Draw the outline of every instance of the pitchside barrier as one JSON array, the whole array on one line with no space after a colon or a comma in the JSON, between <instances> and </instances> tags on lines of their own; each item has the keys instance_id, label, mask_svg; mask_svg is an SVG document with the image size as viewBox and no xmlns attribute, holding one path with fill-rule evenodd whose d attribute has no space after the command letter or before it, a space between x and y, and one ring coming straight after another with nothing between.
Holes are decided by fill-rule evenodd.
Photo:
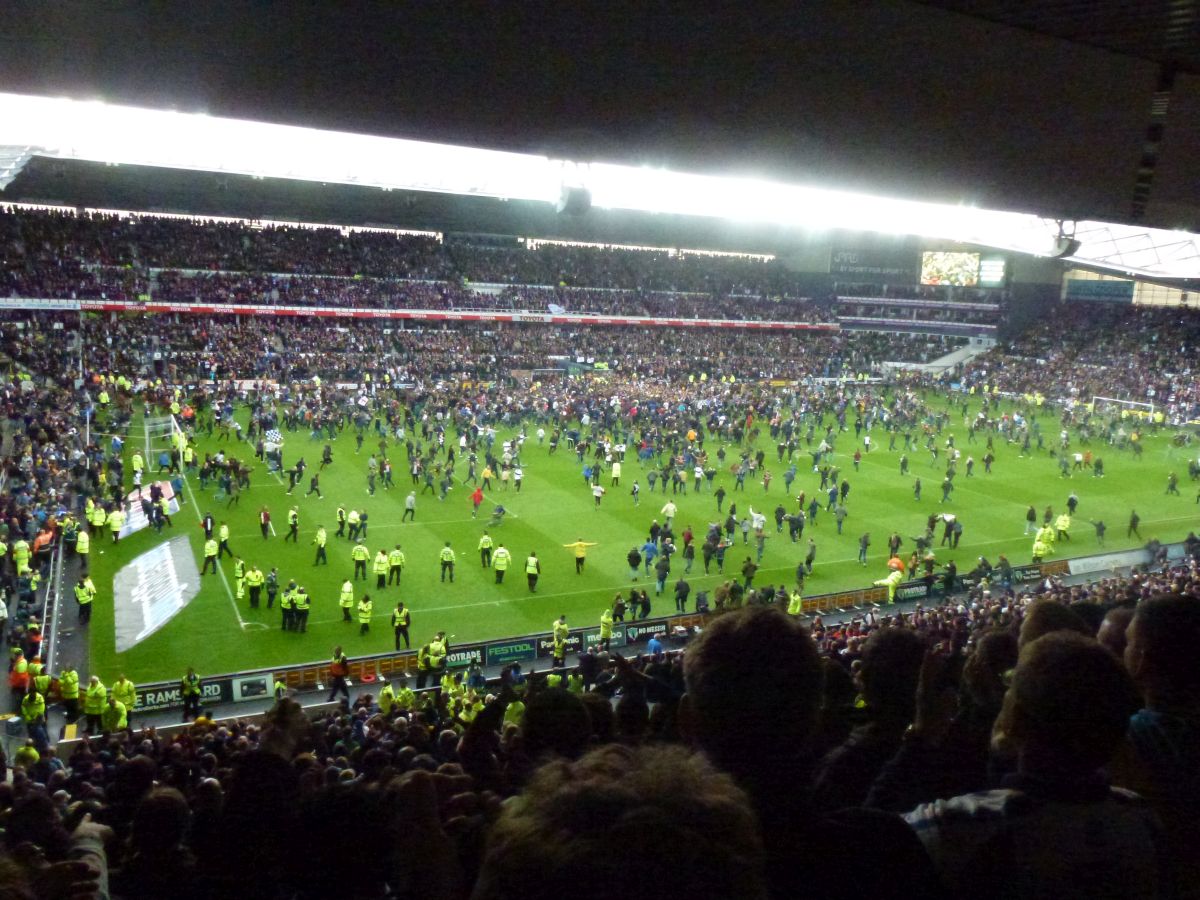
<instances>
[{"instance_id":1,"label":"pitchside barrier","mask_svg":"<svg viewBox=\"0 0 1200 900\"><path fill-rule=\"evenodd\" d=\"M69 735L58 741L55 746L59 758L68 759L75 748L85 737L79 733L77 725L67 725ZM249 724L263 724L268 711L264 710L247 716L231 716L216 718L212 721L218 726L227 725L237 722ZM190 721L164 725L154 726L157 737L171 739L193 727L194 723ZM303 707L304 712L311 716L338 710L342 705L340 701L311 704ZM140 730L142 726L135 724L135 730Z\"/></svg>"},{"instance_id":2,"label":"pitchside barrier","mask_svg":"<svg viewBox=\"0 0 1200 900\"><path fill-rule=\"evenodd\" d=\"M201 678L201 706L211 706L255 700L271 695L276 676L292 691L314 690L330 685L330 661L247 671ZM473 664L491 668L515 662L537 666L538 662L552 658L553 642L550 632L485 642L452 645L447 656L447 669L464 669ZM694 613L667 617L614 623L610 648L637 648L655 635L666 637L691 633L712 614ZM417 673L417 654L415 650L367 655L349 661L349 678L355 686L370 685L404 676L415 680ZM815 596L802 600L802 614L805 618L872 607L886 603L886 587L867 588ZM138 686L135 712L149 712L183 708L180 681L169 681ZM1013 568L1013 584L1026 584L1047 576L1070 574L1071 564L1065 559ZM942 582L939 577L931 588L924 580L909 581L897 586L897 600L905 602L930 600L940 595ZM567 654L577 654L600 645L599 626L570 630L567 640ZM973 582L960 578L960 586L969 587Z\"/></svg>"},{"instance_id":3,"label":"pitchside barrier","mask_svg":"<svg viewBox=\"0 0 1200 900\"><path fill-rule=\"evenodd\" d=\"M255 700L272 695L276 676L285 683L290 691L314 690L331 684L330 661L251 671L201 678L201 707ZM447 669L464 669L474 663L489 667L500 666L515 662L536 664L537 660L552 658L553 641L549 632L488 642L452 645L447 657ZM405 651L369 655L352 659L349 664L349 679L356 685L368 685L403 676L415 678L417 673L417 652ZM689 630L703 623L705 615L691 614L659 619L650 619L614 624L610 647L638 646L656 635L668 635L678 628ZM180 681L169 681L138 686L134 712L150 712L183 708ZM599 627L571 630L567 640L567 653L579 653L600 643Z\"/></svg>"}]
</instances>

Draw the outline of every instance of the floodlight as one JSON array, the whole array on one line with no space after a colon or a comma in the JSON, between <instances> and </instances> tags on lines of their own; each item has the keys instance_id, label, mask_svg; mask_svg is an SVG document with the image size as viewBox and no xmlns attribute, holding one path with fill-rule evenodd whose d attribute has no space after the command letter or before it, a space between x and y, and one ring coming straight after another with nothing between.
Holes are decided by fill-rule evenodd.
<instances>
[{"instance_id":1,"label":"floodlight","mask_svg":"<svg viewBox=\"0 0 1200 900\"><path fill-rule=\"evenodd\" d=\"M898 199L760 179L691 174L647 167L554 160L547 157L158 110L148 110L96 102L0 93L0 158L0 189L31 156L200 171L548 203L568 213L595 207L769 224L801 229L865 231L946 240L1078 262L1093 267L1163 278L1200 278L1200 236L1192 233L1080 220L1065 241L1055 220L1025 213Z\"/></svg>"}]
</instances>

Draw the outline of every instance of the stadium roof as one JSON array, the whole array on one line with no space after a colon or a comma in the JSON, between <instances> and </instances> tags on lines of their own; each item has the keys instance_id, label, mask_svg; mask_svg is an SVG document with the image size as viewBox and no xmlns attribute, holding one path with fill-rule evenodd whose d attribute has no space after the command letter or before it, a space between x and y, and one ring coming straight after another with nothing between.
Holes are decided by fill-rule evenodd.
<instances>
[{"instance_id":1,"label":"stadium roof","mask_svg":"<svg viewBox=\"0 0 1200 900\"><path fill-rule=\"evenodd\" d=\"M1092 221L1066 222L1024 212L890 198L818 186L740 177L727 177L500 151L65 99L0 93L0 188L13 179L26 161L35 156L118 165L132 165L492 198L558 204L567 190L584 189L596 207L813 229L865 231L951 240L1043 256L1062 256L1079 265L1162 280L1200 278L1200 237L1192 233Z\"/></svg>"},{"instance_id":2,"label":"stadium roof","mask_svg":"<svg viewBox=\"0 0 1200 900\"><path fill-rule=\"evenodd\" d=\"M0 90L41 96L67 96L139 106L508 150L560 159L582 159L841 187L866 193L1200 232L1200 84L1196 4L1190 0L1038 0L879 0L873 3L760 4L484 4L466 14L444 4L316 4L299 16L289 4L209 3L148 16L140 4L91 4L85 17L71 4L37 4L36 14L14 10L0 30ZM70 181L82 167L62 164ZM188 181L180 170L159 177Z\"/></svg>"},{"instance_id":3,"label":"stadium roof","mask_svg":"<svg viewBox=\"0 0 1200 900\"><path fill-rule=\"evenodd\" d=\"M1139 0L1040 0L1034 3L1011 0L923 0L928 4L983 19L1153 62L1200 75L1200 10L1192 0Z\"/></svg>"}]
</instances>

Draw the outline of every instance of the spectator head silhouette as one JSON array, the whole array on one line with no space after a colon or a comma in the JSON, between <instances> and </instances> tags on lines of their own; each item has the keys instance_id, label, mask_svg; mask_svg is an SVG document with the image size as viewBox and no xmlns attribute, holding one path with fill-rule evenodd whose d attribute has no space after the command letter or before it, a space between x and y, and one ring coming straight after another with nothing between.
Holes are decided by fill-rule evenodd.
<instances>
[{"instance_id":1,"label":"spectator head silhouette","mask_svg":"<svg viewBox=\"0 0 1200 900\"><path fill-rule=\"evenodd\" d=\"M628 748L610 744L574 762L558 760L541 767L521 795L508 804L492 831L472 900L496 900L519 896L528 900L605 900L609 898L653 896L658 900L723 900L734 897L757 900L766 896L762 875L762 850L749 800L728 776L718 773L700 756L678 747ZM656 878L654 872L670 873L670 877Z\"/></svg>"},{"instance_id":2,"label":"spectator head silhouette","mask_svg":"<svg viewBox=\"0 0 1200 900\"><path fill-rule=\"evenodd\" d=\"M682 711L684 732L724 770L741 777L761 774L771 761L802 757L812 737L822 693L822 667L813 641L795 620L774 607L749 607L718 617L686 650L684 670L686 693Z\"/></svg>"}]
</instances>

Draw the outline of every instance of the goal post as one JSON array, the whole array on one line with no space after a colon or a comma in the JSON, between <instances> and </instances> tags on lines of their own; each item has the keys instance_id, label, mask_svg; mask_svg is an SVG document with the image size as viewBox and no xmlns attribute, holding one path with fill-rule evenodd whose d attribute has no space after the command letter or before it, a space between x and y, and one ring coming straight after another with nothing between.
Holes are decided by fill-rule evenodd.
<instances>
[{"instance_id":1,"label":"goal post","mask_svg":"<svg viewBox=\"0 0 1200 900\"><path fill-rule=\"evenodd\" d=\"M565 382L569 376L567 369L557 368L536 368L529 370L528 381L533 384L543 384L556 385Z\"/></svg>"},{"instance_id":2,"label":"goal post","mask_svg":"<svg viewBox=\"0 0 1200 900\"><path fill-rule=\"evenodd\" d=\"M1098 396L1093 397L1088 409L1093 413L1103 415L1112 415L1122 419L1153 420L1156 408L1153 402L1147 402Z\"/></svg>"},{"instance_id":3,"label":"goal post","mask_svg":"<svg viewBox=\"0 0 1200 900\"><path fill-rule=\"evenodd\" d=\"M163 451L169 453L178 471L183 470L183 452L187 444L188 439L177 418L169 414L165 416L151 417L144 420L146 460L146 465L157 469L159 456Z\"/></svg>"}]
</instances>

